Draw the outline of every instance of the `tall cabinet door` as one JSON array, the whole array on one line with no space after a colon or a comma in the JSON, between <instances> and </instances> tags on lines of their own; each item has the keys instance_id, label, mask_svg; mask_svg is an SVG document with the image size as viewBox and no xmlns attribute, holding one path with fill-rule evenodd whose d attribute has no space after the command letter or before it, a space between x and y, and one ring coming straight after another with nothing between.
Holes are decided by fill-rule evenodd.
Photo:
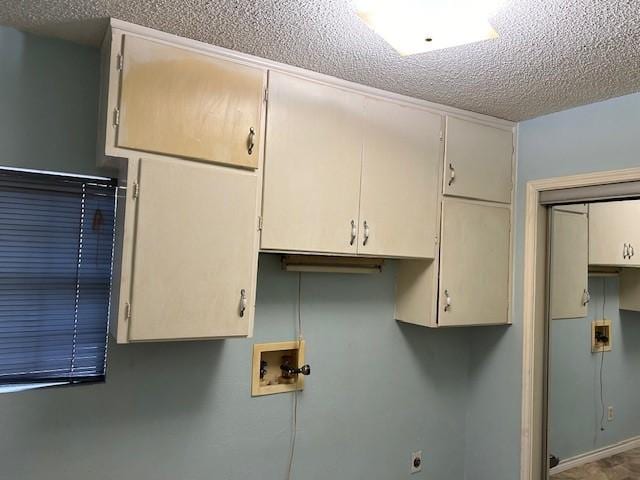
<instances>
[{"instance_id":1,"label":"tall cabinet door","mask_svg":"<svg viewBox=\"0 0 640 480\"><path fill-rule=\"evenodd\" d=\"M361 170L363 97L350 92L293 76L271 71L269 75L269 89L263 198L263 220L261 248L267 250L353 254L357 251L357 229L359 206L359 193Z\"/></svg>"},{"instance_id":2,"label":"tall cabinet door","mask_svg":"<svg viewBox=\"0 0 640 480\"><path fill-rule=\"evenodd\" d=\"M443 202L442 225L442 237L440 273L439 326L498 324L509 323L510 271L510 209L508 205L488 204L453 198L445 198Z\"/></svg>"},{"instance_id":3,"label":"tall cabinet door","mask_svg":"<svg viewBox=\"0 0 640 480\"><path fill-rule=\"evenodd\" d=\"M442 116L418 109L368 98L365 103L365 125L360 210L360 236L357 253L366 255L429 258L435 258L438 211L439 170L441 163L441 148L440 133L443 127Z\"/></svg>"},{"instance_id":4,"label":"tall cabinet door","mask_svg":"<svg viewBox=\"0 0 640 480\"><path fill-rule=\"evenodd\" d=\"M124 40L118 126L116 143L118 147L257 169L261 118L266 73L261 69L219 59L200 53L125 34Z\"/></svg>"},{"instance_id":5,"label":"tall cabinet door","mask_svg":"<svg viewBox=\"0 0 640 480\"><path fill-rule=\"evenodd\" d=\"M257 251L257 202L258 180L254 173L181 160L141 159L139 169L139 191L136 203L136 216L131 293L131 314L128 337L130 341L210 338L249 335L252 327Z\"/></svg>"},{"instance_id":6,"label":"tall cabinet door","mask_svg":"<svg viewBox=\"0 0 640 480\"><path fill-rule=\"evenodd\" d=\"M444 193L448 195L510 204L512 195L512 183L513 133L511 129L503 129L470 121L448 116L446 123L446 132Z\"/></svg>"},{"instance_id":7,"label":"tall cabinet door","mask_svg":"<svg viewBox=\"0 0 640 480\"><path fill-rule=\"evenodd\" d=\"M552 212L551 263L551 319L572 318L580 318L587 316L588 288L588 219L586 214L559 210L556 206Z\"/></svg>"}]
</instances>

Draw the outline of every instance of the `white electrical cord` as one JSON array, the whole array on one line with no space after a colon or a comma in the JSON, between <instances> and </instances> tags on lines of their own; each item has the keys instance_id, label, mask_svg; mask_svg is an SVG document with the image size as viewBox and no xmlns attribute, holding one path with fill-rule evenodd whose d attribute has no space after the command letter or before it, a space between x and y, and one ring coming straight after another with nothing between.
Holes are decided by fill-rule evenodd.
<instances>
[{"instance_id":1,"label":"white electrical cord","mask_svg":"<svg viewBox=\"0 0 640 480\"><path fill-rule=\"evenodd\" d=\"M295 449L297 433L298 396L298 389L294 390L293 409L292 434L290 453L289 458L287 479L292 480L292 471ZM303 339L301 316L301 292L302 272L298 272L297 313L297 326L298 348L298 352L300 350L301 343Z\"/></svg>"},{"instance_id":2,"label":"white electrical cord","mask_svg":"<svg viewBox=\"0 0 640 480\"><path fill-rule=\"evenodd\" d=\"M604 389L603 384L603 371L605 352L605 342L602 342L601 355L600 372L599 376L600 382L600 395L601 409L600 430L605 431L604 423L605 413ZM606 294L606 277L602 277L603 285L603 292L602 315L603 324L605 324L605 316Z\"/></svg>"}]
</instances>

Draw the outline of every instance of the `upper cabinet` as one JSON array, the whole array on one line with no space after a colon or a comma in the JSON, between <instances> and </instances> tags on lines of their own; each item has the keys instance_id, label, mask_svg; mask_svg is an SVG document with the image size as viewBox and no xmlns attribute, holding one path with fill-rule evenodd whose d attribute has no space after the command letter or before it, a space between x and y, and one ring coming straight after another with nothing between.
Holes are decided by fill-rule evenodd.
<instances>
[{"instance_id":1,"label":"upper cabinet","mask_svg":"<svg viewBox=\"0 0 640 480\"><path fill-rule=\"evenodd\" d=\"M622 201L589 204L589 264L605 266L640 266L640 227L635 219L640 218L640 200Z\"/></svg>"},{"instance_id":2,"label":"upper cabinet","mask_svg":"<svg viewBox=\"0 0 640 480\"><path fill-rule=\"evenodd\" d=\"M446 127L444 193L448 195L511 204L513 179L513 134L511 129L500 128L454 117L448 115Z\"/></svg>"},{"instance_id":3,"label":"upper cabinet","mask_svg":"<svg viewBox=\"0 0 640 480\"><path fill-rule=\"evenodd\" d=\"M436 245L437 209L441 146L442 116L416 108L370 98L338 88L276 72L270 72L269 78L261 250L396 257L434 258Z\"/></svg>"},{"instance_id":4,"label":"upper cabinet","mask_svg":"<svg viewBox=\"0 0 640 480\"><path fill-rule=\"evenodd\" d=\"M102 51L98 165L118 167L120 180L110 324L118 342L196 339L248 336L252 333L258 252L398 258L396 319L427 326L502 324L510 322L513 127L509 123L430 104L274 64L264 60L112 20ZM626 240L631 258L635 240Z\"/></svg>"},{"instance_id":5,"label":"upper cabinet","mask_svg":"<svg viewBox=\"0 0 640 480\"><path fill-rule=\"evenodd\" d=\"M116 38L112 50L114 68L119 74L119 91L110 88L112 112L105 112L112 117L113 135L107 135L107 148L111 137L113 148L147 152L254 169L258 167L261 133L260 129L266 74L262 69L225 60L196 51L177 47L131 35L123 35Z\"/></svg>"},{"instance_id":6,"label":"upper cabinet","mask_svg":"<svg viewBox=\"0 0 640 480\"><path fill-rule=\"evenodd\" d=\"M396 303L396 320L432 327L498 324L509 324L511 320L512 249L513 144L513 129L509 126L495 126L447 115L445 141L441 230L438 247L434 261L421 260L400 262L398 267Z\"/></svg>"},{"instance_id":7,"label":"upper cabinet","mask_svg":"<svg viewBox=\"0 0 640 480\"><path fill-rule=\"evenodd\" d=\"M392 256L418 258L434 258L436 247L440 164L442 156L442 144L440 137L443 127L443 116L426 111L368 97L365 103L365 120L360 203L360 240L358 247L358 254L377 256Z\"/></svg>"},{"instance_id":8,"label":"upper cabinet","mask_svg":"<svg viewBox=\"0 0 640 480\"><path fill-rule=\"evenodd\" d=\"M263 220L261 248L267 250L349 254L357 253L357 239L363 127L362 121L364 97L349 91L273 71L269 75L269 89L263 198Z\"/></svg>"},{"instance_id":9,"label":"upper cabinet","mask_svg":"<svg viewBox=\"0 0 640 480\"><path fill-rule=\"evenodd\" d=\"M251 172L174 159L131 159L129 164L128 186L122 204L128 204L121 219L124 238L118 240L122 250L112 310L119 313L112 327L119 343L156 340L196 339L241 336L252 334L257 262L257 234L258 178Z\"/></svg>"}]
</instances>

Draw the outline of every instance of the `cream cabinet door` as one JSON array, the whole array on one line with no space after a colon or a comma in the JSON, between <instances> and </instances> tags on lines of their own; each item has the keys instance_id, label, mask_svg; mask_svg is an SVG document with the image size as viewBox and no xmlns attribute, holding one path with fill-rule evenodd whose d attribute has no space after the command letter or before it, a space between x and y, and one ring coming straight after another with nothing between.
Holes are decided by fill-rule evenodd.
<instances>
[{"instance_id":1,"label":"cream cabinet door","mask_svg":"<svg viewBox=\"0 0 640 480\"><path fill-rule=\"evenodd\" d=\"M361 170L363 97L347 91L281 73L270 71L269 76L269 88L263 197L263 220L261 248L265 250L353 254L357 253L357 232Z\"/></svg>"},{"instance_id":2,"label":"cream cabinet door","mask_svg":"<svg viewBox=\"0 0 640 480\"><path fill-rule=\"evenodd\" d=\"M257 256L257 203L258 179L254 173L193 162L168 159L141 159L139 169L139 189L137 201L133 259L133 276L130 302L129 341L191 339L250 335L252 326Z\"/></svg>"},{"instance_id":3,"label":"cream cabinet door","mask_svg":"<svg viewBox=\"0 0 640 480\"><path fill-rule=\"evenodd\" d=\"M512 183L513 133L511 129L502 129L471 121L448 116L446 122L445 173L444 178L444 193L449 195L505 203L510 203L512 195Z\"/></svg>"},{"instance_id":4,"label":"cream cabinet door","mask_svg":"<svg viewBox=\"0 0 640 480\"><path fill-rule=\"evenodd\" d=\"M562 211L555 207L552 212L551 261L551 303L550 307L552 319L571 318L579 318L587 316L588 292L588 220L586 214Z\"/></svg>"},{"instance_id":5,"label":"cream cabinet door","mask_svg":"<svg viewBox=\"0 0 640 480\"><path fill-rule=\"evenodd\" d=\"M256 169L258 164L261 115L266 74L263 70L129 35L124 36L118 128L116 143L118 147Z\"/></svg>"},{"instance_id":6,"label":"cream cabinet door","mask_svg":"<svg viewBox=\"0 0 640 480\"><path fill-rule=\"evenodd\" d=\"M509 322L510 277L510 209L507 205L487 204L466 200L445 197L443 201L442 226L442 240L440 262L440 290L438 326L449 326L495 324L504 324Z\"/></svg>"},{"instance_id":7,"label":"cream cabinet door","mask_svg":"<svg viewBox=\"0 0 640 480\"><path fill-rule=\"evenodd\" d=\"M443 127L442 116L422 110L375 99L367 99L365 103L365 125L360 206L360 237L357 252L362 255L422 258L435 258L438 212L439 168L441 164L441 148L440 133Z\"/></svg>"},{"instance_id":8,"label":"cream cabinet door","mask_svg":"<svg viewBox=\"0 0 640 480\"><path fill-rule=\"evenodd\" d=\"M597 203L589 204L589 264L608 266L640 266L640 200L635 200Z\"/></svg>"}]
</instances>

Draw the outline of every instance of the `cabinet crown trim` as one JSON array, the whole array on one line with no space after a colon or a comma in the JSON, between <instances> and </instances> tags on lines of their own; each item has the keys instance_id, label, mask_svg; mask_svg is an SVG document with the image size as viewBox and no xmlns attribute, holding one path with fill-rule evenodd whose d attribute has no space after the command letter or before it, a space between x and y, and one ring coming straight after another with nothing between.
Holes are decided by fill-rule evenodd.
<instances>
[{"instance_id":1,"label":"cabinet crown trim","mask_svg":"<svg viewBox=\"0 0 640 480\"><path fill-rule=\"evenodd\" d=\"M280 71L341 88L345 88L365 95L423 108L438 113L444 113L467 119L473 119L489 125L505 129L514 128L516 123L506 120L460 109L383 90L356 83L282 63L269 60L191 39L163 32L110 17L110 29L155 40L208 54L219 58L236 61L244 64L267 69Z\"/></svg>"}]
</instances>

